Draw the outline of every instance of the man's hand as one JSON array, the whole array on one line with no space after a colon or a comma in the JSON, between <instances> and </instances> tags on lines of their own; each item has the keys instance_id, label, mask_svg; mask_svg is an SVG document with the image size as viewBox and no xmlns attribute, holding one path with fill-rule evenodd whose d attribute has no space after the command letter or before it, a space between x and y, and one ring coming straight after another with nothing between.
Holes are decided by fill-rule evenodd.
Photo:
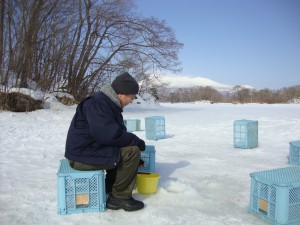
<instances>
[{"instance_id":1,"label":"man's hand","mask_svg":"<svg viewBox=\"0 0 300 225\"><path fill-rule=\"evenodd\" d=\"M139 165L140 168L144 168L144 162L141 158L140 160Z\"/></svg>"}]
</instances>

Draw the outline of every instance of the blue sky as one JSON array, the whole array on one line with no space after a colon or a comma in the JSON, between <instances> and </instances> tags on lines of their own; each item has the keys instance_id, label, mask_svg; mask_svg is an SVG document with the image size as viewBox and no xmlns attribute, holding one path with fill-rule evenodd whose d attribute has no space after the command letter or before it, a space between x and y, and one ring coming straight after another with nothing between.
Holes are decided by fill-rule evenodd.
<instances>
[{"instance_id":1,"label":"blue sky","mask_svg":"<svg viewBox=\"0 0 300 225\"><path fill-rule=\"evenodd\" d=\"M173 28L177 38L184 46L179 55L183 70L179 75L204 77L223 84L234 85L249 85L259 89L267 88L275 90L300 84L300 0L136 0L137 12L146 17L153 16L161 20L165 20L169 26Z\"/></svg>"}]
</instances>

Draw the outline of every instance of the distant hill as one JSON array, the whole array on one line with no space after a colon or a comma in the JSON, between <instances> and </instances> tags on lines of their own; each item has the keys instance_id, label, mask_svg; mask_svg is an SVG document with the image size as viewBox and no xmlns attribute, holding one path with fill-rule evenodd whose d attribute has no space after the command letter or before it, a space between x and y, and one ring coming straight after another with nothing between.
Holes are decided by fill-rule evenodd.
<instances>
[{"instance_id":1,"label":"distant hill","mask_svg":"<svg viewBox=\"0 0 300 225\"><path fill-rule=\"evenodd\" d=\"M169 84L168 89L175 90L181 88L203 87L209 86L221 92L232 92L236 91L241 88L243 88L254 89L254 88L248 85L236 85L236 86L224 84L219 83L204 77L196 77L178 76L174 76L168 75L162 77L162 81L167 83Z\"/></svg>"}]
</instances>

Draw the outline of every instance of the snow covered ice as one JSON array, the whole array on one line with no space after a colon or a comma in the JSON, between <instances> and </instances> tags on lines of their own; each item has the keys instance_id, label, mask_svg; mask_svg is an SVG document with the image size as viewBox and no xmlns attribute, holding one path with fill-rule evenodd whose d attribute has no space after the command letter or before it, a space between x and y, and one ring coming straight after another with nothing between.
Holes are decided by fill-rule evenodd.
<instances>
[{"instance_id":1,"label":"snow covered ice","mask_svg":"<svg viewBox=\"0 0 300 225\"><path fill-rule=\"evenodd\" d=\"M259 171L291 166L288 162L289 146L290 141L300 140L300 104L247 104L243 105L223 104L174 104L166 103L158 105L151 104L130 105L123 113L124 119L131 118L141 119L142 131L133 132L145 140L147 145L154 145L156 150L156 172L161 175L158 185L158 190L156 194L148 195L142 195L134 191L134 198L144 201L145 209L134 212L126 212L122 210L64 215L58 215L57 207L56 175L60 159L64 158L65 141L68 128L75 111L75 106L69 107L56 103L47 109L26 113L0 112L0 224L7 225L57 224L64 225L128 224L133 225L222 225L257 225L266 223L248 212L250 192L250 173ZM238 149L233 147L233 121L240 119L258 120L259 147L252 149ZM161 115L165 117L167 138L155 141L145 139L144 120L145 116Z\"/></svg>"}]
</instances>

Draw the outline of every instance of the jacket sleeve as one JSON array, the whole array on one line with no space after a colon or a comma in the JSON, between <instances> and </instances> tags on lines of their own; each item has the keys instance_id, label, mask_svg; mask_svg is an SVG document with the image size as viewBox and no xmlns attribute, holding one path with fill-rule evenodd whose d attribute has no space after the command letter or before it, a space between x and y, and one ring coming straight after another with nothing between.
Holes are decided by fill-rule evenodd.
<instances>
[{"instance_id":1,"label":"jacket sleeve","mask_svg":"<svg viewBox=\"0 0 300 225\"><path fill-rule=\"evenodd\" d=\"M96 142L102 145L109 145L113 146L122 147L134 145L137 145L140 140L135 134L127 132L123 129L121 124L119 124L116 118L116 113L110 105L105 101L100 104L93 99L86 108L86 117L89 123L91 136L96 140Z\"/></svg>"}]
</instances>

